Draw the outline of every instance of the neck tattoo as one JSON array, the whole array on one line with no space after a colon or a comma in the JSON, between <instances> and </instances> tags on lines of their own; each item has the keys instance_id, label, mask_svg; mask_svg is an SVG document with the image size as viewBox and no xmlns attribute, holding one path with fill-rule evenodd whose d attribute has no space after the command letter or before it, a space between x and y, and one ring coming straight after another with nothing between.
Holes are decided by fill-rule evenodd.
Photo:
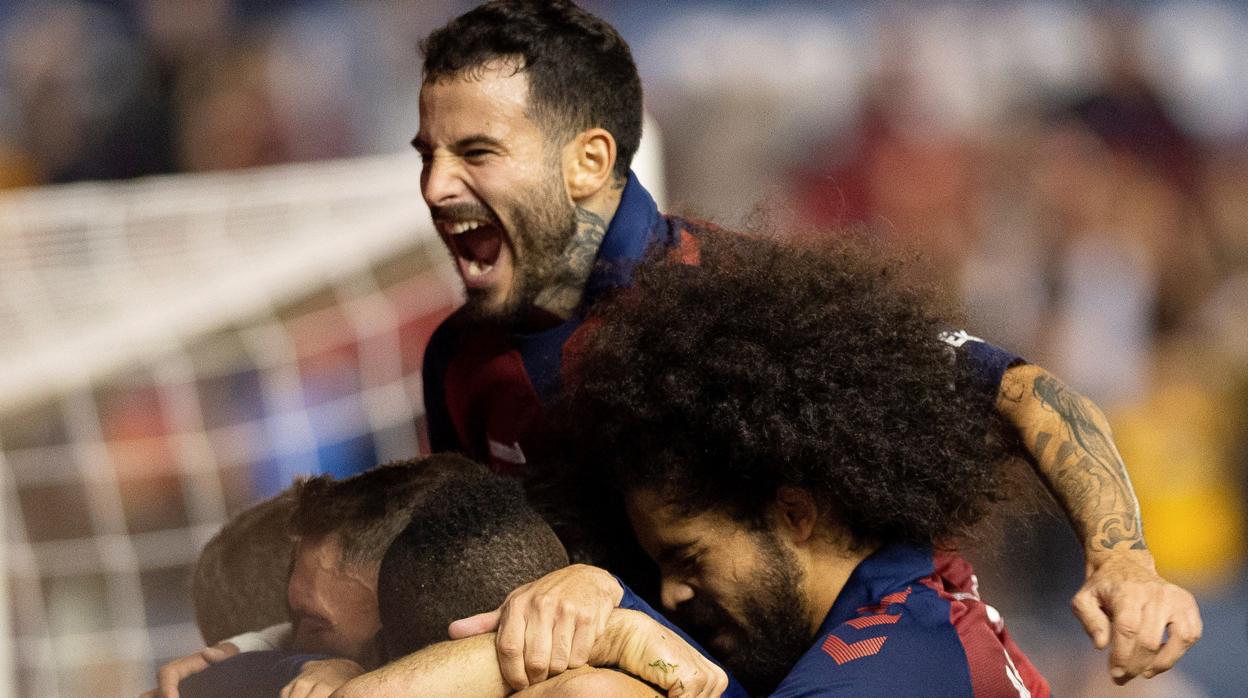
<instances>
[{"instance_id":1,"label":"neck tattoo","mask_svg":"<svg viewBox=\"0 0 1248 698\"><path fill-rule=\"evenodd\" d=\"M561 267L550 285L540 291L535 300L536 306L563 319L569 318L579 305L588 279L607 229L607 222L600 216L578 205L575 210L576 230L562 254Z\"/></svg>"}]
</instances>

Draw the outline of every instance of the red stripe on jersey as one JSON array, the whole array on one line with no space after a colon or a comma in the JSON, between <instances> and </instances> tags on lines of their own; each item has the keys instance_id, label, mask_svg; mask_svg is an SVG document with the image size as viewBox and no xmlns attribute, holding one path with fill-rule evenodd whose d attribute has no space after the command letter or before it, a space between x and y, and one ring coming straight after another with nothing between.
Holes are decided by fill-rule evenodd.
<instances>
[{"instance_id":1,"label":"red stripe on jersey","mask_svg":"<svg viewBox=\"0 0 1248 698\"><path fill-rule=\"evenodd\" d=\"M847 643L834 635L829 635L821 647L823 651L833 658L839 666L848 662L877 654L883 646L887 638L883 637L870 638L852 643Z\"/></svg>"},{"instance_id":2,"label":"red stripe on jersey","mask_svg":"<svg viewBox=\"0 0 1248 698\"><path fill-rule=\"evenodd\" d=\"M907 587L905 590L888 594L881 599L880 603L868 606L861 607L856 610L860 614L885 614L891 605L906 602L911 592L911 587Z\"/></svg>"},{"instance_id":3,"label":"red stripe on jersey","mask_svg":"<svg viewBox=\"0 0 1248 698\"><path fill-rule=\"evenodd\" d=\"M873 626L891 624L898 622L901 618L900 614L893 615L879 614L859 617L846 621L846 624L858 630Z\"/></svg>"},{"instance_id":4,"label":"red stripe on jersey","mask_svg":"<svg viewBox=\"0 0 1248 698\"><path fill-rule=\"evenodd\" d=\"M975 582L970 565L959 557L949 553L939 553L934 556L935 571L932 575L919 581L933 590L950 605L949 620L957 634L965 653L975 696L1029 696L1033 698L1050 698L1049 684L1013 641L1003 624L993 625L987 618L986 606L975 593Z\"/></svg>"},{"instance_id":5,"label":"red stripe on jersey","mask_svg":"<svg viewBox=\"0 0 1248 698\"><path fill-rule=\"evenodd\" d=\"M907 587L905 590L886 595L881 600L881 604L886 606L897 603L905 603L911 593L911 587Z\"/></svg>"}]
</instances>

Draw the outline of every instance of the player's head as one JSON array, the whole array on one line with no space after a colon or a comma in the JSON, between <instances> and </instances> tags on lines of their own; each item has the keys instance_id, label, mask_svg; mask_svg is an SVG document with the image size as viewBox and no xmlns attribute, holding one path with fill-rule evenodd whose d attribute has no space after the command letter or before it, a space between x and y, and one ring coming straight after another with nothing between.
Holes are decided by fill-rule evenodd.
<instances>
[{"instance_id":1,"label":"player's head","mask_svg":"<svg viewBox=\"0 0 1248 698\"><path fill-rule=\"evenodd\" d=\"M455 258L467 291L467 308L483 318L511 319L531 308L539 292L554 282L561 258L576 227L576 204L613 190L625 177L640 140L642 116L641 84L627 44L609 24L568 2L557 0L493 1L466 13L430 35L422 45L425 58L420 104L420 130L413 142L423 158L422 189L440 234Z\"/></svg>"},{"instance_id":2,"label":"player's head","mask_svg":"<svg viewBox=\"0 0 1248 698\"><path fill-rule=\"evenodd\" d=\"M378 579L378 597L382 623L382 644L386 657L400 657L447 638L447 626L452 621L498 607L513 589L569 564L566 552L548 524L528 506L518 482L487 473L466 473L441 480L412 512L411 521L386 552Z\"/></svg>"},{"instance_id":3,"label":"player's head","mask_svg":"<svg viewBox=\"0 0 1248 698\"><path fill-rule=\"evenodd\" d=\"M639 269L635 287L594 311L601 323L573 360L565 409L572 418L571 444L580 457L606 470L624 494L637 537L661 568L663 604L752 691L768 691L807 648L823 616L810 599L820 580L810 578L811 560L827 551L846 559L887 542L938 544L955 538L982 517L999 488L995 465L1002 454L987 436L992 397L965 390L964 379L938 335L943 325L920 298L895 284L895 270L852 247L815 250L722 232L703 236L700 266L656 259Z\"/></svg>"},{"instance_id":4,"label":"player's head","mask_svg":"<svg viewBox=\"0 0 1248 698\"><path fill-rule=\"evenodd\" d=\"M340 481L323 476L296 483L294 490L295 505L289 525L297 543L288 586L288 601L294 625L293 645L297 650L350 658L366 666L376 664L379 658L376 635L381 626L377 606L377 573L382 558L391 541L406 525L411 511L437 481L451 473L479 470L483 468L457 455L437 455L425 459L384 465Z\"/></svg>"},{"instance_id":5,"label":"player's head","mask_svg":"<svg viewBox=\"0 0 1248 698\"><path fill-rule=\"evenodd\" d=\"M288 491L260 503L234 517L205 546L198 559L192 580L192 591L197 623L206 644L211 645L240 633L262 629L288 620L286 588L290 570L293 545L286 527L295 500Z\"/></svg>"}]
</instances>

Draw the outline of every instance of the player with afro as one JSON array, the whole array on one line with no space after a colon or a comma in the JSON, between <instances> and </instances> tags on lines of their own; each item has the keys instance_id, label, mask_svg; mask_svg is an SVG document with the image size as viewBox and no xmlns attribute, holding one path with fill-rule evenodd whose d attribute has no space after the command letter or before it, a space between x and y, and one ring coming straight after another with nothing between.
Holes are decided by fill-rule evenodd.
<instances>
[{"instance_id":1,"label":"player with afro","mask_svg":"<svg viewBox=\"0 0 1248 698\"><path fill-rule=\"evenodd\" d=\"M898 267L852 242L816 250L720 231L699 236L698 264L669 256L650 259L637 270L635 286L594 310L594 329L568 357L568 384L558 415L578 471L597 470L622 493L638 540L661 568L661 599L673 619L724 662L753 695L920 695L939 685L944 695L1048 695L1047 684L1009 637L996 613L979 600L969 566L950 551L1006 492L1008 447L982 415L992 413L976 377L938 337L948 326L922 293L903 285Z\"/></svg>"}]
</instances>

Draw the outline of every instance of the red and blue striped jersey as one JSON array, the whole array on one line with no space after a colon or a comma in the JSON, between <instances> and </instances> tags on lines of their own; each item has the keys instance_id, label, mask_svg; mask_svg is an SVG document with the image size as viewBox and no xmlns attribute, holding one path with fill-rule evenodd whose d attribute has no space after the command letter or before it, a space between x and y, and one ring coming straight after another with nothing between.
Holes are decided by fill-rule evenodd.
<instances>
[{"instance_id":1,"label":"red and blue striped jersey","mask_svg":"<svg viewBox=\"0 0 1248 698\"><path fill-rule=\"evenodd\" d=\"M838 595L812 645L772 694L777 698L852 696L890 698L897 696L1004 698L1047 698L1050 694L1048 684L1011 638L996 610L981 601L970 565L954 554L932 552L896 543L881 548L858 565Z\"/></svg>"}]
</instances>

